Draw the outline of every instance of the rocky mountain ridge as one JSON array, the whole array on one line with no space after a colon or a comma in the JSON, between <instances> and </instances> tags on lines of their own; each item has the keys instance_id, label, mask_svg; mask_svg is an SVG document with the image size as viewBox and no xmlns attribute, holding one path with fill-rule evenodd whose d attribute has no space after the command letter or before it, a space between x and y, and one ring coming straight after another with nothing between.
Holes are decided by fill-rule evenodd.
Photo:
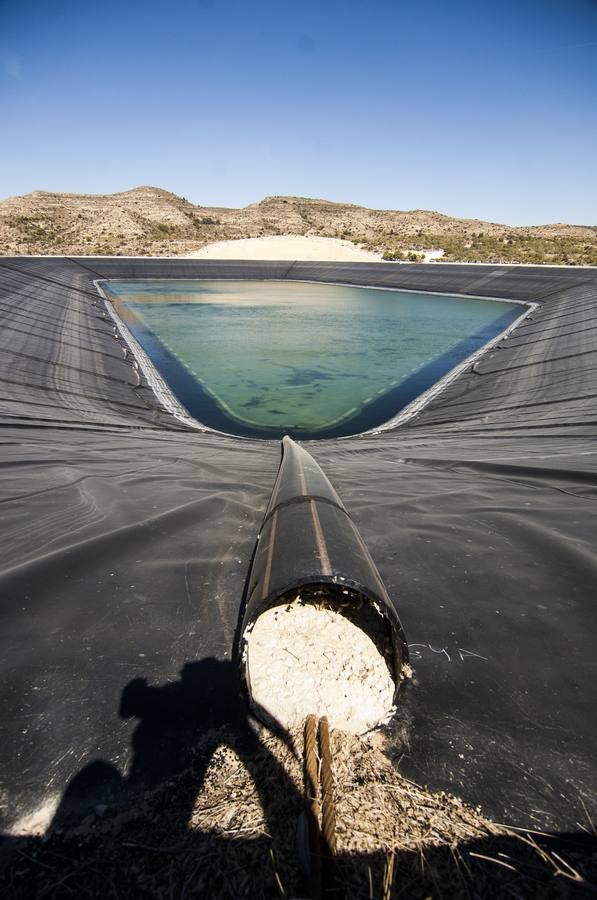
<instances>
[{"instance_id":1,"label":"rocky mountain ridge","mask_svg":"<svg viewBox=\"0 0 597 900\"><path fill-rule=\"evenodd\" d=\"M215 241L280 234L315 235L340 238L381 253L388 259L416 259L418 253L428 249L443 249L447 261L507 262L597 265L597 227L558 224L516 227L474 219L457 218L426 210L375 210L353 204L298 197L271 196L240 209L196 205L170 191L148 186L108 195L95 195L38 191L0 201L0 254L111 255L183 255Z\"/></svg>"}]
</instances>

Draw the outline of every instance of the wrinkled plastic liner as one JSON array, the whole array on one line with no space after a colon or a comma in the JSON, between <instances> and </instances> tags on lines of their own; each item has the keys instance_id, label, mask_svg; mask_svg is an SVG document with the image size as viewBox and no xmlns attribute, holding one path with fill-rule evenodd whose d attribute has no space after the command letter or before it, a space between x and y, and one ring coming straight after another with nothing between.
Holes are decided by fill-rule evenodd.
<instances>
[{"instance_id":1,"label":"wrinkled plastic liner","mask_svg":"<svg viewBox=\"0 0 597 900\"><path fill-rule=\"evenodd\" d=\"M542 830L577 830L595 820L597 719L595 635L597 582L595 531L597 404L597 270L514 266L287 263L111 258L13 258L0 261L2 421L2 540L0 547L3 739L0 750L3 833L26 811L41 808L57 790L61 794L88 761L102 760L118 770L170 775L191 724L193 741L208 722L229 722L234 708L232 649L255 543L279 464L279 444L194 432L161 405L94 287L93 280L115 278L291 278L511 298L540 304L531 316L408 422L380 435L319 442L310 448L344 501L405 624L416 680L400 700L400 713L412 711L412 728L400 771L420 784L455 793L501 821ZM294 564L313 554L310 502L294 502L289 494L277 515L277 535L287 553L273 554L266 592L268 530L249 588L255 584L253 612L302 583ZM345 512L315 484L308 484L332 562L359 545ZM146 678L156 700L128 720L119 718L121 696L132 679ZM333 570L328 583L352 576L351 589L382 593L363 555L359 573ZM165 735L170 751L155 759ZM321 568L313 567L313 583L321 583Z\"/></svg>"}]
</instances>

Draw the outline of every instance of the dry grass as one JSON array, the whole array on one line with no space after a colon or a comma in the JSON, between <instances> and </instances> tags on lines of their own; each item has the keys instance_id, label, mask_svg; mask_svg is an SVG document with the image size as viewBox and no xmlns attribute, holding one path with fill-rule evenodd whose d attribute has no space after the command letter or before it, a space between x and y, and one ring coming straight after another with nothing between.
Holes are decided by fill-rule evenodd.
<instances>
[{"instance_id":1,"label":"dry grass","mask_svg":"<svg viewBox=\"0 0 597 900\"><path fill-rule=\"evenodd\" d=\"M222 729L205 735L197 749L197 765L150 793L139 795L102 816L91 812L77 828L36 839L15 840L5 867L3 897L148 897L306 897L301 858L305 858L300 735L287 743L264 731L248 757L247 746ZM380 748L359 737L333 732L332 739L336 785L338 854L335 881L329 896L353 898L442 897L515 897L578 896L590 890L595 873L595 857L572 848L549 850L541 840L494 825L458 799L444 793L430 793L402 777Z\"/></svg>"}]
</instances>

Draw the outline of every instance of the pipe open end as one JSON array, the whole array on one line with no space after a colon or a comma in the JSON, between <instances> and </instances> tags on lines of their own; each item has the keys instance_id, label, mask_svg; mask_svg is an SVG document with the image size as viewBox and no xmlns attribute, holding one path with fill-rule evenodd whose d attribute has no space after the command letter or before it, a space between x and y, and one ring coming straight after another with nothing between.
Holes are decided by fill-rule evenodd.
<instances>
[{"instance_id":1,"label":"pipe open end","mask_svg":"<svg viewBox=\"0 0 597 900\"><path fill-rule=\"evenodd\" d=\"M404 674L396 670L396 655L389 621L380 608L358 591L338 585L324 583L307 585L284 595L262 612L244 633L243 668L250 699L257 715L269 725L280 725L287 729L298 728L309 714L327 717L332 727L358 734L363 734L390 720L394 714L397 688Z\"/></svg>"}]
</instances>

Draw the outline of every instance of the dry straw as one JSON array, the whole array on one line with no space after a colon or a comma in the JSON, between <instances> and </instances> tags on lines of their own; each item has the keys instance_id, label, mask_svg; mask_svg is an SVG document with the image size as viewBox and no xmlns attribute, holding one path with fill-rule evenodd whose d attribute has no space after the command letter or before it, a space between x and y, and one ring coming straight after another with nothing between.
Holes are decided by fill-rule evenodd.
<instances>
[{"instance_id":1,"label":"dry straw","mask_svg":"<svg viewBox=\"0 0 597 900\"><path fill-rule=\"evenodd\" d=\"M43 839L16 840L4 871L4 896L96 898L119 897L307 897L306 876L301 861L301 823L304 819L302 734L285 741L262 730L249 760L243 739L220 729L205 735L196 751L196 765L152 792L133 798L121 807L90 814L79 828ZM332 732L330 737L335 779L337 881L332 895L355 898L508 896L579 896L595 876L595 857L572 849L550 852L538 836L520 835L488 821L476 810L449 794L430 792L402 777L381 747L354 735Z\"/></svg>"}]
</instances>

